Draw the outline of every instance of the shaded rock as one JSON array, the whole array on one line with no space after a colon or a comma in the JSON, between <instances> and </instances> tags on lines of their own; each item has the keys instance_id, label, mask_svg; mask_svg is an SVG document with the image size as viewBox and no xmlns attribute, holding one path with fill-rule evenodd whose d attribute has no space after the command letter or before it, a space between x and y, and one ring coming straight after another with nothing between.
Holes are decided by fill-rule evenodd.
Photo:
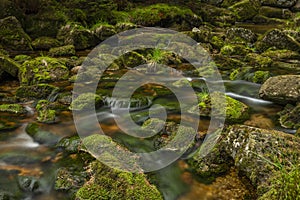
<instances>
[{"instance_id":1,"label":"shaded rock","mask_svg":"<svg viewBox=\"0 0 300 200\"><path fill-rule=\"evenodd\" d=\"M4 72L12 76L13 77L17 77L19 72L20 64L16 62L12 59L7 56L0 53L0 79Z\"/></svg>"},{"instance_id":2,"label":"shaded rock","mask_svg":"<svg viewBox=\"0 0 300 200\"><path fill-rule=\"evenodd\" d=\"M59 41L56 39L50 37L46 37L44 36L42 37L36 38L32 43L32 47L37 50L49 50L50 48L57 47L61 45Z\"/></svg>"},{"instance_id":3,"label":"shaded rock","mask_svg":"<svg viewBox=\"0 0 300 200\"><path fill-rule=\"evenodd\" d=\"M260 2L256 0L244 0L235 4L230 7L229 6L229 10L233 10L232 11L236 16L238 21L243 21L248 20L254 17L258 12L260 6Z\"/></svg>"},{"instance_id":4,"label":"shaded rock","mask_svg":"<svg viewBox=\"0 0 300 200\"><path fill-rule=\"evenodd\" d=\"M294 6L297 2L297 0L261 0L261 4L264 5L276 7L283 8L290 8Z\"/></svg>"},{"instance_id":5,"label":"shaded rock","mask_svg":"<svg viewBox=\"0 0 300 200\"><path fill-rule=\"evenodd\" d=\"M251 66L258 69L268 69L272 64L272 59L268 57L260 55L261 54L252 53L250 53L245 56L244 61L248 63L249 65L250 66Z\"/></svg>"},{"instance_id":6,"label":"shaded rock","mask_svg":"<svg viewBox=\"0 0 300 200\"><path fill-rule=\"evenodd\" d=\"M282 169L289 171L300 162L298 158L300 154L297 150L300 146L300 139L288 134L282 132L262 129L239 125L235 125L224 130L217 139L217 143L207 156L203 157L199 149L198 151L189 162L199 175L214 174L227 171L228 167L233 165L238 169L240 173L246 176L257 190L259 196L263 195L272 187L270 185L277 175L282 172Z\"/></svg>"},{"instance_id":7,"label":"shaded rock","mask_svg":"<svg viewBox=\"0 0 300 200\"><path fill-rule=\"evenodd\" d=\"M69 71L65 65L58 60L54 58L46 57L38 57L34 59L24 62L21 66L19 72L19 79L22 85L29 85L48 82L52 82L61 80L65 80L68 78L69 72Z\"/></svg>"},{"instance_id":8,"label":"shaded rock","mask_svg":"<svg viewBox=\"0 0 300 200\"><path fill-rule=\"evenodd\" d=\"M193 31L187 31L183 33L187 35L196 41L199 42L206 43L204 42L209 42L209 40L211 37L211 29L209 27L203 26L198 27L200 28L195 28L195 27L191 30Z\"/></svg>"},{"instance_id":9,"label":"shaded rock","mask_svg":"<svg viewBox=\"0 0 300 200\"><path fill-rule=\"evenodd\" d=\"M226 41L230 43L254 43L257 39L257 35L250 30L249 29L241 28L228 28L226 32Z\"/></svg>"},{"instance_id":10,"label":"shaded rock","mask_svg":"<svg viewBox=\"0 0 300 200\"><path fill-rule=\"evenodd\" d=\"M281 126L285 128L293 129L297 129L300 128L300 105L298 102L298 105L294 106L290 104L286 105L284 109L280 112L278 113L279 117L279 121Z\"/></svg>"},{"instance_id":11,"label":"shaded rock","mask_svg":"<svg viewBox=\"0 0 300 200\"><path fill-rule=\"evenodd\" d=\"M103 41L109 37L110 37L116 34L117 33L114 26L110 25L100 25L98 26L94 26L92 32L93 30L94 35L97 37L99 44L102 40Z\"/></svg>"},{"instance_id":12,"label":"shaded rock","mask_svg":"<svg viewBox=\"0 0 300 200\"><path fill-rule=\"evenodd\" d=\"M269 78L261 87L259 92L259 96L264 99L272 101L281 104L286 104L290 102L293 103L300 101L300 76L298 75L281 75L283 76L278 76Z\"/></svg>"},{"instance_id":13,"label":"shaded rock","mask_svg":"<svg viewBox=\"0 0 300 200\"><path fill-rule=\"evenodd\" d=\"M266 6L262 6L259 10L259 14L266 17L272 18L287 19L291 18L293 14L292 13L291 11L287 9L283 9L277 8Z\"/></svg>"},{"instance_id":14,"label":"shaded rock","mask_svg":"<svg viewBox=\"0 0 300 200\"><path fill-rule=\"evenodd\" d=\"M280 19L267 17L263 15L257 14L259 15L257 15L251 20L255 23L260 24L271 24L269 25L273 24L274 26L281 25L288 25L289 21L284 19Z\"/></svg>"},{"instance_id":15,"label":"shaded rock","mask_svg":"<svg viewBox=\"0 0 300 200\"><path fill-rule=\"evenodd\" d=\"M262 56L266 56L272 58L270 59L279 61L284 60L291 60L295 59L296 60L300 59L300 54L298 52L284 49L283 50L269 49L261 54Z\"/></svg>"},{"instance_id":16,"label":"shaded rock","mask_svg":"<svg viewBox=\"0 0 300 200\"><path fill-rule=\"evenodd\" d=\"M47 99L53 94L57 93L59 90L59 88L48 84L36 84L38 85L25 86L21 86L17 89L16 93L16 97L20 99L30 100L39 99Z\"/></svg>"},{"instance_id":17,"label":"shaded rock","mask_svg":"<svg viewBox=\"0 0 300 200\"><path fill-rule=\"evenodd\" d=\"M49 54L52 56L74 56L76 53L74 45L68 45L64 46L51 48L49 51Z\"/></svg>"},{"instance_id":18,"label":"shaded rock","mask_svg":"<svg viewBox=\"0 0 300 200\"><path fill-rule=\"evenodd\" d=\"M273 29L265 34L262 38L256 45L256 46L260 51L264 51L271 47L274 47L278 49L285 49L299 52L300 50L300 43L298 42L293 38L282 31L277 29Z\"/></svg>"},{"instance_id":19,"label":"shaded rock","mask_svg":"<svg viewBox=\"0 0 300 200\"><path fill-rule=\"evenodd\" d=\"M14 119L7 118L5 117L1 117L0 120L0 131L4 131L13 130L17 128L21 125L19 122Z\"/></svg>"},{"instance_id":20,"label":"shaded rock","mask_svg":"<svg viewBox=\"0 0 300 200\"><path fill-rule=\"evenodd\" d=\"M12 50L19 50L17 51L24 50L30 50L32 49L31 44L31 40L29 36L24 32L20 23L13 15L9 17L2 19L0 19L0 45L2 45L5 49Z\"/></svg>"},{"instance_id":21,"label":"shaded rock","mask_svg":"<svg viewBox=\"0 0 300 200\"><path fill-rule=\"evenodd\" d=\"M76 50L81 50L93 47L98 44L97 43L95 40L95 35L90 30L85 28L80 25L76 24L69 24L60 28L60 29L56 37L66 45L74 45Z\"/></svg>"}]
</instances>

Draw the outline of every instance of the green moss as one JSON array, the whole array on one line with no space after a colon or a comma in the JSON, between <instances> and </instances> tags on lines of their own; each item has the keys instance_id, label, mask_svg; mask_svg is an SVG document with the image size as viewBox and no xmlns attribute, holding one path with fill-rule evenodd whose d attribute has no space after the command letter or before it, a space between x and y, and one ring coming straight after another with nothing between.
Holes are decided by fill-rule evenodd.
<instances>
[{"instance_id":1,"label":"green moss","mask_svg":"<svg viewBox=\"0 0 300 200\"><path fill-rule=\"evenodd\" d=\"M24 63L26 61L31 59L31 56L25 55L18 55L14 57L14 60L20 64Z\"/></svg>"},{"instance_id":2,"label":"green moss","mask_svg":"<svg viewBox=\"0 0 300 200\"><path fill-rule=\"evenodd\" d=\"M224 55L230 55L228 56L237 55L243 56L250 52L250 50L246 47L242 45L226 45L222 47L220 53Z\"/></svg>"},{"instance_id":3,"label":"green moss","mask_svg":"<svg viewBox=\"0 0 300 200\"><path fill-rule=\"evenodd\" d=\"M35 99L47 99L50 95L59 91L59 88L56 87L48 84L36 84L38 85L25 86L21 86L17 89L16 93L16 97L20 99L30 100Z\"/></svg>"},{"instance_id":4,"label":"green moss","mask_svg":"<svg viewBox=\"0 0 300 200\"><path fill-rule=\"evenodd\" d=\"M271 77L271 73L268 71L256 71L254 74L253 78L252 79L253 82L256 83L260 83L260 84L265 82L267 79Z\"/></svg>"},{"instance_id":5,"label":"green moss","mask_svg":"<svg viewBox=\"0 0 300 200\"><path fill-rule=\"evenodd\" d=\"M38 113L37 119L39 122L46 123L51 123L55 122L56 116L56 111L49 108L50 102L47 100L41 100L37 103L36 108L36 109Z\"/></svg>"},{"instance_id":6,"label":"green moss","mask_svg":"<svg viewBox=\"0 0 300 200\"><path fill-rule=\"evenodd\" d=\"M163 198L155 186L151 185L146 179L146 176L143 174L133 174L131 173L118 171L114 169L109 168L98 162L93 162L91 166L92 175L92 179L77 191L76 198L80 200L88 199L92 200L101 199L125 199L134 200L138 199L145 200L159 200Z\"/></svg>"},{"instance_id":7,"label":"green moss","mask_svg":"<svg viewBox=\"0 0 300 200\"><path fill-rule=\"evenodd\" d=\"M93 107L94 105L96 109L97 108L103 104L102 98L98 95L91 93L86 93L79 95L76 99L72 101L70 108L72 110L80 110L93 109Z\"/></svg>"},{"instance_id":8,"label":"green moss","mask_svg":"<svg viewBox=\"0 0 300 200\"><path fill-rule=\"evenodd\" d=\"M0 105L0 112L5 112L17 114L22 114L26 113L26 109L22 106L19 104L4 104Z\"/></svg>"},{"instance_id":9,"label":"green moss","mask_svg":"<svg viewBox=\"0 0 300 200\"><path fill-rule=\"evenodd\" d=\"M272 62L273 62L271 58L257 54L253 53L249 53L249 55L248 53L244 60L249 63L249 65L255 68L264 69L269 68L271 66Z\"/></svg>"},{"instance_id":10,"label":"green moss","mask_svg":"<svg viewBox=\"0 0 300 200\"><path fill-rule=\"evenodd\" d=\"M65 80L68 78L69 72L69 71L65 65L58 60L54 58L44 57L38 57L34 59L24 62L20 68L19 77L20 81L22 85L29 85L41 83L57 81L61 80Z\"/></svg>"},{"instance_id":11,"label":"green moss","mask_svg":"<svg viewBox=\"0 0 300 200\"><path fill-rule=\"evenodd\" d=\"M213 47L217 49L221 49L224 45L224 42L222 38L221 40L221 37L215 35L214 37L213 35L209 42L211 43Z\"/></svg>"},{"instance_id":12,"label":"green moss","mask_svg":"<svg viewBox=\"0 0 300 200\"><path fill-rule=\"evenodd\" d=\"M12 59L5 55L0 53L0 76L1 78L1 73L5 72L9 74L13 77L17 77L19 71L20 65L20 64L16 62Z\"/></svg>"},{"instance_id":13,"label":"green moss","mask_svg":"<svg viewBox=\"0 0 300 200\"><path fill-rule=\"evenodd\" d=\"M49 51L49 54L52 56L74 56L76 53L74 45L68 45L64 46L51 48Z\"/></svg>"},{"instance_id":14,"label":"green moss","mask_svg":"<svg viewBox=\"0 0 300 200\"><path fill-rule=\"evenodd\" d=\"M50 48L57 47L61 45L59 41L56 39L50 37L46 37L44 36L42 37L36 38L32 43L33 48L39 50L49 50Z\"/></svg>"},{"instance_id":15,"label":"green moss","mask_svg":"<svg viewBox=\"0 0 300 200\"><path fill-rule=\"evenodd\" d=\"M269 49L261 54L263 56L269 57L274 60L283 60L296 59L300 59L300 54L297 52L285 49L281 50L271 49L273 48Z\"/></svg>"},{"instance_id":16,"label":"green moss","mask_svg":"<svg viewBox=\"0 0 300 200\"><path fill-rule=\"evenodd\" d=\"M256 0L244 0L237 3L230 7L228 8L233 11L237 17L237 18L239 21L243 21L248 20L255 16L258 12L258 10L260 6L260 2Z\"/></svg>"}]
</instances>

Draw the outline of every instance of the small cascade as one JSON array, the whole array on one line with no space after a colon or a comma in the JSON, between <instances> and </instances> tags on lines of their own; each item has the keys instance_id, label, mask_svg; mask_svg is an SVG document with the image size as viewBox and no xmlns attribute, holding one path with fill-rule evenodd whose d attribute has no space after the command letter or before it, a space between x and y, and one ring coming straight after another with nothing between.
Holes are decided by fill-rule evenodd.
<instances>
[{"instance_id":1,"label":"small cascade","mask_svg":"<svg viewBox=\"0 0 300 200\"><path fill-rule=\"evenodd\" d=\"M104 104L112 109L117 110L123 110L121 109L128 110L128 109L131 111L135 110L139 110L144 109L148 107L152 104L152 102L149 98L145 97L141 98L132 98L128 100L129 99L120 99L112 97L106 97L104 100Z\"/></svg>"}]
</instances>

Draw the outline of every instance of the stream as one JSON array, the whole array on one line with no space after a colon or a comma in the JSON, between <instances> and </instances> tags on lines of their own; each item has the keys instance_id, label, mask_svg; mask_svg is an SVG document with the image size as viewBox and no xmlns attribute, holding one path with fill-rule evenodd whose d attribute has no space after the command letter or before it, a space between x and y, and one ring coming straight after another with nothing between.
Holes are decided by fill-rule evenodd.
<instances>
[{"instance_id":1,"label":"stream","mask_svg":"<svg viewBox=\"0 0 300 200\"><path fill-rule=\"evenodd\" d=\"M35 142L25 131L26 125L35 119L34 111L32 102L28 102L25 106L28 112L26 116L17 120L19 127L13 130L2 131L0 135L0 191L12 191L22 195L24 200L37 199L49 200L54 199L64 199L65 193L54 191L55 174L58 168L63 166L62 162L57 162L62 158L62 153L53 147ZM156 177L158 187L166 200L172 200L177 199L181 200L196 199L213 199L213 194L218 193L217 188L214 184L206 184L200 180L188 170L188 167L183 158L171 165L150 175ZM245 81L232 81L224 80L227 95L240 101L248 105L251 109L251 118L244 124L257 126L263 128L268 128L277 129L291 134L295 131L281 128L275 123L276 113L283 108L271 102L262 100L258 98L258 91L261 85ZM122 142L130 148L130 138L123 133L115 123L114 119L119 116L112 114L110 109L113 105L115 109L121 109L123 105L110 99L104 107L97 111L97 116L100 124L104 132L118 141ZM44 124L43 128L54 133L60 138L75 135L76 131L72 117L71 111L65 111L58 114L59 122L55 124ZM39 190L33 193L20 188L20 186L28 176L39 177ZM165 101L170 105L176 105L176 98L163 97L159 97L148 104L164 104ZM133 114L138 121L144 121L143 114L148 108L146 107L137 107ZM172 119L172 121L180 120L180 114L171 109L168 113L168 119ZM14 93L15 85L11 83L1 87L2 92ZM209 123L208 119L201 119L199 125L199 130L202 131L208 127ZM238 175L233 171L228 180L234 181L233 177ZM14 116L0 116L4 118L14 119ZM190 77L189 81L197 81L198 78ZM34 188L34 179L30 183ZM148 145L143 143L144 147Z\"/></svg>"}]
</instances>

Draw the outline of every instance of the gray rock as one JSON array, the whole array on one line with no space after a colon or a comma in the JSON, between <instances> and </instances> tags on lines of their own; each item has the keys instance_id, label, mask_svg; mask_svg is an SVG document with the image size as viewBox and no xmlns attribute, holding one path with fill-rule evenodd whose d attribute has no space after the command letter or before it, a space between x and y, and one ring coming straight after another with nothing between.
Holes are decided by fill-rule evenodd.
<instances>
[{"instance_id":1,"label":"gray rock","mask_svg":"<svg viewBox=\"0 0 300 200\"><path fill-rule=\"evenodd\" d=\"M281 104L294 103L300 101L300 75L284 75L280 76L276 76L269 79L262 85L259 92L259 96L264 99L272 101Z\"/></svg>"}]
</instances>

